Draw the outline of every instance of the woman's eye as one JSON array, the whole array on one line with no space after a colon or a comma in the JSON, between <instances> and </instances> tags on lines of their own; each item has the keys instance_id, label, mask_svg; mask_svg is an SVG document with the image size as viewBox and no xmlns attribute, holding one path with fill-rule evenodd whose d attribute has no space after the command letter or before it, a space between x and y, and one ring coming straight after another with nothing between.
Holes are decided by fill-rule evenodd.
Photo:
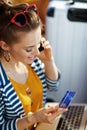
<instances>
[{"instance_id":1,"label":"woman's eye","mask_svg":"<svg viewBox=\"0 0 87 130\"><path fill-rule=\"evenodd\" d=\"M27 49L26 52L31 52L33 50L31 49Z\"/></svg>"}]
</instances>

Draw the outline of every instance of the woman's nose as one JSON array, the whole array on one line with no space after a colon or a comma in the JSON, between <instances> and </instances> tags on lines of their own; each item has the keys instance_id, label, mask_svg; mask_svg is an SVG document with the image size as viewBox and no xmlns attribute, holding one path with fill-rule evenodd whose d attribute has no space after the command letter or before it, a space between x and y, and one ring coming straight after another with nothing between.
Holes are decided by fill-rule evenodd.
<instances>
[{"instance_id":1,"label":"woman's nose","mask_svg":"<svg viewBox=\"0 0 87 130\"><path fill-rule=\"evenodd\" d=\"M36 55L40 54L39 53L38 45L37 47L36 45L33 49L33 53Z\"/></svg>"}]
</instances>

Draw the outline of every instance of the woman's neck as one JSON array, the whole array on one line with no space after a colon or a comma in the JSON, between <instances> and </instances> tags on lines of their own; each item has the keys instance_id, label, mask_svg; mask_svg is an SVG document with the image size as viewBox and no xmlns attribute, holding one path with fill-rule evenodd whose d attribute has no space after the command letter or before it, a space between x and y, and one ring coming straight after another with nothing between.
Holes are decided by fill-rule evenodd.
<instances>
[{"instance_id":1,"label":"woman's neck","mask_svg":"<svg viewBox=\"0 0 87 130\"><path fill-rule=\"evenodd\" d=\"M27 66L21 62L17 62L9 60L11 61L8 62L4 60L6 59L2 59L1 62L5 71L7 75L16 81L21 83L25 83L28 77L28 64Z\"/></svg>"},{"instance_id":2,"label":"woman's neck","mask_svg":"<svg viewBox=\"0 0 87 130\"><path fill-rule=\"evenodd\" d=\"M11 59L10 60L8 63L4 58L1 58L1 61L3 65L9 67L9 66L13 68L15 68L15 66L19 66L19 63L21 62Z\"/></svg>"}]
</instances>

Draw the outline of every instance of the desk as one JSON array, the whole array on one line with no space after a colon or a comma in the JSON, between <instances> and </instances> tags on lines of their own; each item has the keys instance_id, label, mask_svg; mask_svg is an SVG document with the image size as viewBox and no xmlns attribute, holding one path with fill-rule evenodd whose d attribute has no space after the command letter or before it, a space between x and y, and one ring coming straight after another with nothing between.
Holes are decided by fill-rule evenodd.
<instances>
[{"instance_id":1,"label":"desk","mask_svg":"<svg viewBox=\"0 0 87 130\"><path fill-rule=\"evenodd\" d=\"M56 118L53 124L41 123L37 126L36 130L56 130L57 126L60 116ZM56 103L50 103L50 105L56 105ZM85 130L87 130L87 123L86 121L86 126ZM81 130L83 130L82 128Z\"/></svg>"}]
</instances>

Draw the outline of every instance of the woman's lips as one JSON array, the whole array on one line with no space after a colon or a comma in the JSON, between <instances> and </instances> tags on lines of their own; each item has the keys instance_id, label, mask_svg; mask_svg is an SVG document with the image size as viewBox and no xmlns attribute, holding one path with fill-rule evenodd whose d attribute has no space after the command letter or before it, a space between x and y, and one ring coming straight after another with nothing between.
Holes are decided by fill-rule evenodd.
<instances>
[{"instance_id":1,"label":"woman's lips","mask_svg":"<svg viewBox=\"0 0 87 130\"><path fill-rule=\"evenodd\" d=\"M34 60L35 58L35 56L31 56L33 57L28 57L29 60Z\"/></svg>"}]
</instances>

